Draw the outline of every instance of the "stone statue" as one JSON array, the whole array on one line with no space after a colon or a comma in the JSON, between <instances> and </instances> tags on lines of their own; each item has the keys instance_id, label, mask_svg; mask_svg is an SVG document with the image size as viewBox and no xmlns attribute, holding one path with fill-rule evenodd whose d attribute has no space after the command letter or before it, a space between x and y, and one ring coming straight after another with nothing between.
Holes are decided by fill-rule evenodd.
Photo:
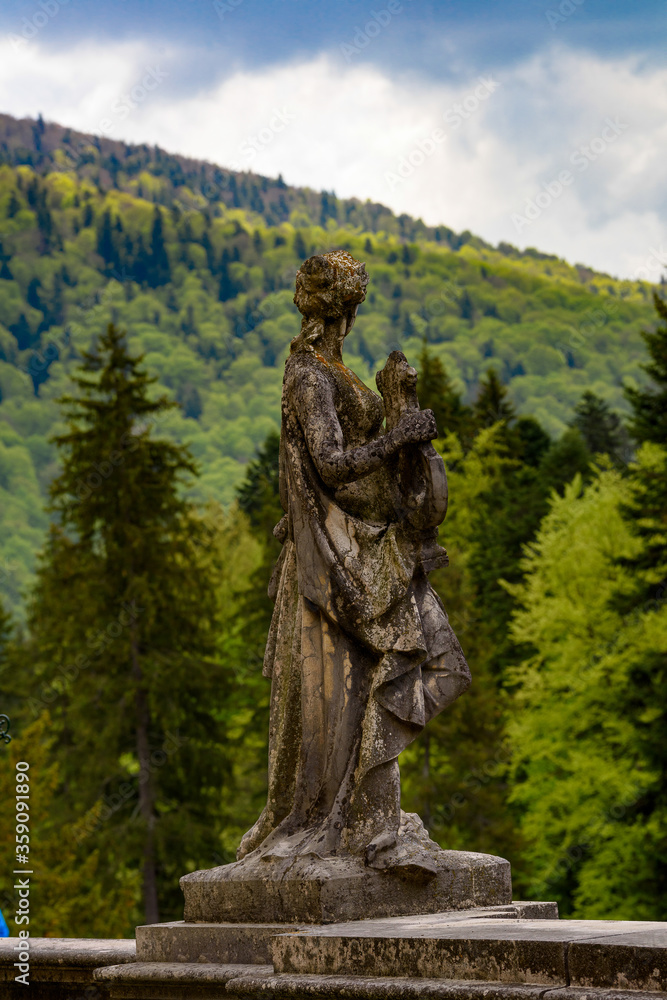
<instances>
[{"instance_id":1,"label":"stone statue","mask_svg":"<svg viewBox=\"0 0 667 1000\"><path fill-rule=\"evenodd\" d=\"M384 402L343 365L341 350L365 295L368 278L365 267L343 251L309 258L298 273L295 302L303 316L301 332L292 345L284 376L280 481L282 506L287 513L278 527L283 546L272 587L276 602L265 658L265 674L272 678L268 802L261 816L240 843L239 859L254 850L280 855L358 853L372 866L387 867L398 838L401 820L398 754L414 740L429 719L452 702L470 685L470 673L442 606L427 579L421 551L428 504L444 516L447 487L442 460L430 444L431 462L419 452L437 433L432 411L420 411L416 399L416 373L397 351L377 380ZM428 537L429 568L433 567L434 540Z\"/></svg>"},{"instance_id":2,"label":"stone statue","mask_svg":"<svg viewBox=\"0 0 667 1000\"><path fill-rule=\"evenodd\" d=\"M275 603L263 670L272 681L267 804L254 826L242 838L235 864L185 877L186 920L323 920L358 914L372 897L377 915L507 901L508 862L486 856L443 851L430 839L417 815L401 812L398 756L434 717L469 687L470 673L458 641L426 573L448 560L437 540L437 527L447 512L447 486L444 464L430 442L438 435L432 411L419 409L416 393L417 373L396 350L376 378L381 399L342 363L342 346L367 291L366 267L344 251L310 257L297 272L295 302L303 317L300 333L292 343L284 374L280 460L280 496L285 515L274 530L283 547L269 588ZM303 903L306 882L341 884L353 873L356 903ZM499 892L474 896L472 867L500 862ZM469 866L468 889L453 890L452 873L459 863ZM406 882L422 885L439 875L440 881L430 896L406 890ZM296 887L288 904L284 879L288 876ZM376 877L374 895L359 887ZM372 872L398 876L390 885ZM377 902L387 890L394 900ZM273 902L262 905L265 889Z\"/></svg>"}]
</instances>

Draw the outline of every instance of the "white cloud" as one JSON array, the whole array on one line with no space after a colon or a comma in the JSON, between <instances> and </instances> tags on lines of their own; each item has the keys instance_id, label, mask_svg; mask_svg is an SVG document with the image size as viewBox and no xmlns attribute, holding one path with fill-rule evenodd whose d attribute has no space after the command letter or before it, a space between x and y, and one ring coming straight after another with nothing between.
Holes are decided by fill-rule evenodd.
<instances>
[{"instance_id":1,"label":"white cloud","mask_svg":"<svg viewBox=\"0 0 667 1000\"><path fill-rule=\"evenodd\" d=\"M80 43L69 51L50 51L37 39L17 49L10 40L0 42L0 108L14 115L43 115L85 131L95 131L131 141L157 143L169 150L275 176L280 172L287 182L380 201L394 208L458 230L469 229L494 243L501 240L536 247L617 274L628 275L662 245L667 206L661 177L667 154L667 69L644 70L631 59L608 60L560 48L546 51L503 71L483 92L478 78L460 87L416 78L394 78L365 62L347 66L324 54L305 62L233 74L193 96L179 96L178 77L190 54L173 50L156 55L145 43ZM550 204L542 193L540 214L526 226L511 221L566 169L573 179ZM570 159L582 147L594 157L583 171L582 158ZM439 128L447 139L424 143ZM145 78L148 70L158 68L158 83ZM606 124L607 118L617 122L616 132Z\"/></svg>"}]
</instances>

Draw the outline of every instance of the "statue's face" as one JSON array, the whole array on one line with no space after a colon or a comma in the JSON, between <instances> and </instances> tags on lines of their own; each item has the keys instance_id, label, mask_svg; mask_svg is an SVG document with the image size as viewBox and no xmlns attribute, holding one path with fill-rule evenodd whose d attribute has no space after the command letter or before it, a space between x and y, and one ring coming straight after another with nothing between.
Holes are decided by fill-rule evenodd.
<instances>
[{"instance_id":1,"label":"statue's face","mask_svg":"<svg viewBox=\"0 0 667 1000\"><path fill-rule=\"evenodd\" d=\"M345 337L349 334L354 324L358 310L359 306L357 303L350 311L347 315L347 321L345 329L344 336Z\"/></svg>"}]
</instances>

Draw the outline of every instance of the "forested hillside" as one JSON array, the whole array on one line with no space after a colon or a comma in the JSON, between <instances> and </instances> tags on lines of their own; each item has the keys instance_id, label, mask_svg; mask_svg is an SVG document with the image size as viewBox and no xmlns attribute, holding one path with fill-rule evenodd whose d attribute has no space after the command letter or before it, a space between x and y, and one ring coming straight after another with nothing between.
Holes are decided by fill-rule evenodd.
<instances>
[{"instance_id":1,"label":"forested hillside","mask_svg":"<svg viewBox=\"0 0 667 1000\"><path fill-rule=\"evenodd\" d=\"M164 431L179 441L187 440L202 466L199 494L228 503L248 461L271 429L277 429L283 360L299 321L291 300L295 269L311 253L342 246L367 262L373 283L348 345L349 364L370 379L389 351L400 346L413 361L426 339L465 398L473 396L482 371L496 367L520 412L535 415L552 435L560 435L584 389L592 388L615 408L623 408L622 383L638 378L643 349L637 332L650 310L647 287L611 278L533 251L523 254L505 244L495 249L467 233L458 236L443 226L434 230L376 204L337 200L333 194L288 188L279 180L234 173L145 146L137 147L77 134L58 126L0 116L0 514L0 591L12 608L19 608L47 522L43 509L44 489L55 472L49 436L59 429L55 400L63 391L73 364L111 319L127 327L131 348L145 353L148 366L183 410L164 419Z\"/></svg>"},{"instance_id":2,"label":"forested hillside","mask_svg":"<svg viewBox=\"0 0 667 1000\"><path fill-rule=\"evenodd\" d=\"M311 253L341 246L366 262L371 278L368 296L348 343L347 362L369 381L390 350L400 347L415 363L425 340L466 402L474 398L481 375L491 367L497 371L519 413L535 416L554 439L563 434L584 391L591 388L614 409L624 410L623 382L640 382L644 348L637 331L651 318L650 286L613 279L533 250L522 253L507 244L493 248L468 233L457 235L445 227L432 228L375 204L339 200L331 193L289 188L282 181L232 172L145 146L138 147L82 135L55 125L0 116L0 591L9 607L19 610L47 524L43 497L56 468L50 436L60 429L56 404L80 355L113 319L127 329L131 350L146 354L146 365L182 409L163 416L159 430L179 442L187 441L202 470L194 496L229 503L248 463L269 432L278 428L282 363L300 321L292 302L295 269Z\"/></svg>"},{"instance_id":3,"label":"forested hillside","mask_svg":"<svg viewBox=\"0 0 667 1000\"><path fill-rule=\"evenodd\" d=\"M59 126L0 116L0 281L0 591L11 607L19 608L46 525L42 498L55 469L49 438L59 427L54 400L64 391L73 363L111 319L127 327L131 348L145 353L147 365L183 409L165 418L164 431L179 441L187 440L202 466L199 494L228 503L248 461L270 430L278 427L282 362L300 321L292 302L294 272L301 261L314 252L342 246L367 262L372 286L348 345L349 364L370 379L389 351L399 347L414 361L425 338L444 363L456 387L469 399L484 369L496 367L520 413L533 413L553 436L561 433L583 391L591 387L615 408L623 408L622 382L638 378L643 349L636 331L651 313L647 287L611 278L536 252L522 254L507 245L494 249L468 233L457 236L444 226L434 229L378 205L348 201L251 174L237 174L145 146L135 147L79 134Z\"/></svg>"}]
</instances>

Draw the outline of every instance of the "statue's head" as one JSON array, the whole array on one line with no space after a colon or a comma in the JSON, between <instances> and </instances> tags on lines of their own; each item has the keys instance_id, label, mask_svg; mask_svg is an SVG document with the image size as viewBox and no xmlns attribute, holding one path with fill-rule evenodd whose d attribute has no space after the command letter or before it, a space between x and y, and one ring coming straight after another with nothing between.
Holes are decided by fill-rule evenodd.
<instances>
[{"instance_id":1,"label":"statue's head","mask_svg":"<svg viewBox=\"0 0 667 1000\"><path fill-rule=\"evenodd\" d=\"M314 342L323 334L325 323L346 319L344 335L352 328L359 304L364 300L369 279L364 263L358 261L345 251L340 250L320 255L316 255L306 260L297 273L294 301L303 317L301 332L291 343L291 351L312 350Z\"/></svg>"}]
</instances>

